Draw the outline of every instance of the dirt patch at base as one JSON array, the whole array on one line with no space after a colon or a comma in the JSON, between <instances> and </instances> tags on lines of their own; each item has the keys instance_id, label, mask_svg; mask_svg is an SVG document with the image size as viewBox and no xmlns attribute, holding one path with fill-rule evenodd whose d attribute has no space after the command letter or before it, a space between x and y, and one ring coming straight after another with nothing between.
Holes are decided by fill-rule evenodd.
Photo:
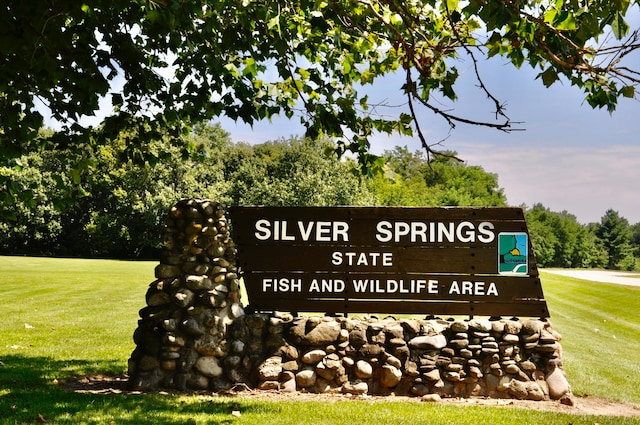
<instances>
[{"instance_id":1,"label":"dirt patch at base","mask_svg":"<svg viewBox=\"0 0 640 425\"><path fill-rule=\"evenodd\" d=\"M617 416L640 416L640 406L616 402L595 397L572 397L572 405L566 405L556 401L541 401L506 399L476 398L444 398L436 402L449 405L470 406L480 406L523 409L555 412L576 415ZM271 390L252 390L245 386L238 386L233 390L223 393L215 393L203 391L194 391L189 394L215 398L219 397L240 398L250 400L285 401L320 401L331 402L344 401L381 403L388 402L426 402L419 397L393 396L354 396L346 394L316 394L303 392L289 393ZM67 391L81 393L104 394L143 394L139 391L131 391L127 389L127 376L108 376L98 375L81 377L64 382L59 385ZM156 391L160 394L185 394L171 391Z\"/></svg>"}]
</instances>

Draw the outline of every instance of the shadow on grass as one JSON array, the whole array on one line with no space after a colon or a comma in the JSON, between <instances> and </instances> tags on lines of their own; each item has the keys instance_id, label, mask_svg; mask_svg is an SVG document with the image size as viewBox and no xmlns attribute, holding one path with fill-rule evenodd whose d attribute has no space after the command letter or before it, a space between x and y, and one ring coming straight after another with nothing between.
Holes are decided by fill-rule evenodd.
<instances>
[{"instance_id":1,"label":"shadow on grass","mask_svg":"<svg viewBox=\"0 0 640 425\"><path fill-rule=\"evenodd\" d=\"M243 403L241 409L233 399L216 400L209 397L191 397L162 394L102 393L81 393L65 390L63 385L55 385L53 377L59 376L63 379L72 379L76 370L89 371L94 370L94 363L80 360L61 361L43 357L30 357L15 355L1 357L0 374L0 424L31 423L43 422L61 424L226 424L237 422L232 412L237 409L247 413L264 411L265 406ZM274 406L270 406L269 410L273 410Z\"/></svg>"},{"instance_id":2,"label":"shadow on grass","mask_svg":"<svg viewBox=\"0 0 640 425\"><path fill-rule=\"evenodd\" d=\"M54 385L53 376L78 383L78 372L96 377L100 370L118 370L109 366L109 362L92 362L81 360L60 361L44 357L32 357L17 355L3 355L0 367L0 425L45 423L49 424L126 425L164 424L173 425L247 424L276 425L284 423L302 425L312 423L329 425L360 424L385 425L394 424L465 425L508 425L516 423L522 425L565 425L569 424L580 425L640 425L640 419L636 417L596 416L582 415L578 410L574 414L533 410L500 408L485 406L468 406L422 403L353 401L284 403L223 397L173 394L120 392L123 380L111 379L119 384L90 392L73 392L70 385ZM236 417L231 413L238 410L242 417ZM100 383L110 379L95 379Z\"/></svg>"}]
</instances>

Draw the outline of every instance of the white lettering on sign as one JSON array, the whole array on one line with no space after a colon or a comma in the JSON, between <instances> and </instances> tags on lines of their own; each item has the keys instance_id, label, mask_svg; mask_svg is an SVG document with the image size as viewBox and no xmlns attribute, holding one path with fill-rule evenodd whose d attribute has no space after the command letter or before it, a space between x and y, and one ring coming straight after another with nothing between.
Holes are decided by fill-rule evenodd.
<instances>
[{"instance_id":1,"label":"white lettering on sign","mask_svg":"<svg viewBox=\"0 0 640 425\"><path fill-rule=\"evenodd\" d=\"M490 222L482 222L477 225L467 220L459 223L449 222L402 222L379 221L376 226L375 240L384 243L392 242L399 243L439 243L448 242L475 243L473 242L490 243L495 240L494 224ZM255 229L254 236L261 241L267 241L340 242L349 242L349 223L344 221L302 221L290 222L286 220L274 220L260 219L255 222Z\"/></svg>"},{"instance_id":2,"label":"white lettering on sign","mask_svg":"<svg viewBox=\"0 0 640 425\"><path fill-rule=\"evenodd\" d=\"M260 219L255 222L255 231L254 235L258 240L263 241L271 240L276 241L307 241L330 242L349 241L349 223L341 221L308 221L310 222L298 221L292 227L287 220L272 220Z\"/></svg>"},{"instance_id":3,"label":"white lettering on sign","mask_svg":"<svg viewBox=\"0 0 640 425\"><path fill-rule=\"evenodd\" d=\"M454 280L451 285L449 291L449 295L460 295L483 296L498 296L498 291L496 286L494 282L489 283L487 288L485 282L479 281L461 281L459 284L458 281Z\"/></svg>"},{"instance_id":4,"label":"white lettering on sign","mask_svg":"<svg viewBox=\"0 0 640 425\"><path fill-rule=\"evenodd\" d=\"M362 293L370 292L373 293L394 293L413 294L425 292L431 294L438 294L438 280L414 279L410 279L406 280L402 279L388 279L384 280L378 279L353 279L353 285L355 292Z\"/></svg>"},{"instance_id":5,"label":"white lettering on sign","mask_svg":"<svg viewBox=\"0 0 640 425\"><path fill-rule=\"evenodd\" d=\"M375 237L380 242L441 243L447 241L451 243L455 242L470 243L478 241L482 243L490 243L495 240L494 225L490 222L482 222L476 227L473 223L466 221L456 224L452 222L447 223L441 222L432 222L428 223L422 222L396 222L382 221L377 223Z\"/></svg>"},{"instance_id":6,"label":"white lettering on sign","mask_svg":"<svg viewBox=\"0 0 640 425\"><path fill-rule=\"evenodd\" d=\"M353 293L366 294L410 294L439 295L441 288L450 296L480 296L495 297L499 296L497 285L493 282L462 280L453 280L450 285L440 283L438 279L415 278L411 279L398 278L374 279L354 279L350 281L337 278L328 279L320 278L315 278L306 281L302 278L266 278L262 279L262 292L278 293L293 292L304 293L302 292L329 294L344 294L347 290L347 285Z\"/></svg>"},{"instance_id":7,"label":"white lettering on sign","mask_svg":"<svg viewBox=\"0 0 640 425\"><path fill-rule=\"evenodd\" d=\"M368 252L370 253L362 252L343 252L337 251L332 253L331 258L331 263L336 266L344 265L353 266L375 266L392 267L393 255L391 252Z\"/></svg>"},{"instance_id":8,"label":"white lettering on sign","mask_svg":"<svg viewBox=\"0 0 640 425\"><path fill-rule=\"evenodd\" d=\"M262 283L262 291L265 292L269 291L272 292L302 292L302 279L272 278L263 278Z\"/></svg>"},{"instance_id":9,"label":"white lettering on sign","mask_svg":"<svg viewBox=\"0 0 640 425\"><path fill-rule=\"evenodd\" d=\"M340 279L313 279L311 283L309 288L309 292L335 293L340 293L345 291L346 285L345 281Z\"/></svg>"}]
</instances>

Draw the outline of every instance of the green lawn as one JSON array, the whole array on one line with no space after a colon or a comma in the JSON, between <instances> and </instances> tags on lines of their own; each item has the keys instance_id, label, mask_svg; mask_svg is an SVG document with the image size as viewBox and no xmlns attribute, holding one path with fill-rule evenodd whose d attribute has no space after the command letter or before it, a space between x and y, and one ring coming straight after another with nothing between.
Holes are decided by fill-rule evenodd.
<instances>
[{"instance_id":1,"label":"green lawn","mask_svg":"<svg viewBox=\"0 0 640 425\"><path fill-rule=\"evenodd\" d=\"M543 286L549 307L553 325L563 336L562 344L564 351L563 356L567 373L575 394L580 395L593 395L629 403L640 404L640 386L634 383L640 382L640 364L637 360L640 352L640 287L598 283L543 273Z\"/></svg>"},{"instance_id":2,"label":"green lawn","mask_svg":"<svg viewBox=\"0 0 640 425\"><path fill-rule=\"evenodd\" d=\"M103 374L118 375L125 372L127 360L134 347L132 337L148 284L153 280L155 262L138 262L18 257L0 257L0 424L30 423L83 424L354 424L492 424L640 424L640 418L627 418L575 415L514 409L403 402L371 403L367 401L268 401L220 397L158 394L81 394L65 391L57 383L76 376ZM563 336L565 366L575 394L595 396L640 405L640 368L635 360L640 349L640 288L599 284L543 273L543 287L548 300L554 326ZM239 410L240 417L231 414Z\"/></svg>"}]
</instances>

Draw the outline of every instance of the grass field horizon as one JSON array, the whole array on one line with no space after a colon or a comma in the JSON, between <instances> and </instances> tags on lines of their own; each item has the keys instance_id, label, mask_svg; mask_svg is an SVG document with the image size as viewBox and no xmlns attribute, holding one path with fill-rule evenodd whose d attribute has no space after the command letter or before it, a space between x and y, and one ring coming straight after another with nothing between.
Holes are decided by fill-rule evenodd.
<instances>
[{"instance_id":1,"label":"grass field horizon","mask_svg":"<svg viewBox=\"0 0 640 425\"><path fill-rule=\"evenodd\" d=\"M640 424L640 418L607 417L470 406L464 407L397 402L373 403L276 402L204 397L198 395L130 394L80 394L63 390L58 383L84 375L121 375L126 373L128 358L135 346L132 337L148 286L154 279L155 261L132 261L0 256L0 401L0 424L29 423L45 420L49 423L123 424L158 423L162 424L283 423L349 424L354 422L387 424L416 423L443 424L613 424ZM590 396L640 406L640 365L634 361L640 348L640 325L637 313L640 309L640 287L590 282L543 272L542 281L554 329L563 335L564 366L574 393L579 397ZM243 412L240 418L229 414L234 408Z\"/></svg>"}]
</instances>

